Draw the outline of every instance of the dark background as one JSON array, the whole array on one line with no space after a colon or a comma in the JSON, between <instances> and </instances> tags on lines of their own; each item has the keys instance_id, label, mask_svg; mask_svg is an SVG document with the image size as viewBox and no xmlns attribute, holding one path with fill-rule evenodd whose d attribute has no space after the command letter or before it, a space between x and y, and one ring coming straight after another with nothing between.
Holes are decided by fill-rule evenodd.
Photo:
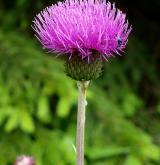
<instances>
[{"instance_id":1,"label":"dark background","mask_svg":"<svg viewBox=\"0 0 160 165\"><path fill-rule=\"evenodd\" d=\"M46 53L35 38L34 33L31 27L34 16L44 8L56 2L44 0L0 0L0 165L11 165L18 155L30 155L34 156L38 165L75 165L75 154L72 146L75 142L76 116L76 103L77 95L76 82L65 76L62 60ZM126 50L122 57L117 57L109 60L110 62L104 65L104 74L98 80L91 82L88 93L88 101L86 123L86 133L85 156L87 165L160 165L160 78L159 74L160 66L160 20L159 18L160 0L121 0L116 2L116 6L126 13L130 23L133 27Z\"/></svg>"}]
</instances>

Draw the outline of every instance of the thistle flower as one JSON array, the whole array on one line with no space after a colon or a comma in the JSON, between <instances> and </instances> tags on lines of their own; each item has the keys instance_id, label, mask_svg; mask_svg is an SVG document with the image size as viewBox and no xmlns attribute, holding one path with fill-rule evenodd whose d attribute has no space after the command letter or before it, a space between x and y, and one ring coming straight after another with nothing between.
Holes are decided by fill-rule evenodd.
<instances>
[{"instance_id":1,"label":"thistle flower","mask_svg":"<svg viewBox=\"0 0 160 165\"><path fill-rule=\"evenodd\" d=\"M59 55L64 54L70 59L66 61L65 69L67 75L76 80L90 80L99 77L102 71L102 63L103 59L107 60L107 59L115 54L119 54L124 49L126 45L128 40L128 36L132 29L129 25L125 15L120 10L115 8L115 4L108 2L106 4L106 0L67 0L46 8L36 16L33 22L34 23L33 28L36 32L36 36L43 46L43 48L55 53Z\"/></svg>"},{"instance_id":2,"label":"thistle flower","mask_svg":"<svg viewBox=\"0 0 160 165\"><path fill-rule=\"evenodd\" d=\"M107 59L115 53L119 54L125 47L128 39L128 36L131 30L131 26L130 28L128 22L126 19L126 15L121 12L120 10L115 8L115 4L108 2L106 4L106 0L67 0L64 2L58 2L58 4L45 8L42 12L37 15L34 20L34 25L33 27L36 32L36 36L42 44L44 49L48 49L49 51L54 52L60 54L66 54L70 59L75 52L83 59L87 59L89 61L94 56L95 56L94 52L97 52L96 56L100 59Z\"/></svg>"},{"instance_id":3,"label":"thistle flower","mask_svg":"<svg viewBox=\"0 0 160 165\"><path fill-rule=\"evenodd\" d=\"M24 156L21 156L17 157L16 162L15 161L14 165L35 165L35 161L34 161L33 157L22 155Z\"/></svg>"}]
</instances>

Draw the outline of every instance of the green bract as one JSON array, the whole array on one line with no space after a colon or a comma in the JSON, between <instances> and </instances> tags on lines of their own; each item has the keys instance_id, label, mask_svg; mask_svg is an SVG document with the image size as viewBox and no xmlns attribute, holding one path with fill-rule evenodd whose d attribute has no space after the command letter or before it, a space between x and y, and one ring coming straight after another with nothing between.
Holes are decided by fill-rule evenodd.
<instances>
[{"instance_id":1,"label":"green bract","mask_svg":"<svg viewBox=\"0 0 160 165\"><path fill-rule=\"evenodd\" d=\"M103 64L101 60L100 60L96 57L88 62L89 61L85 60L78 56L74 55L73 55L71 59L66 61L65 66L65 70L67 75L73 79L79 81L86 80L84 81L92 80L98 78L101 74L103 70L102 71Z\"/></svg>"}]
</instances>

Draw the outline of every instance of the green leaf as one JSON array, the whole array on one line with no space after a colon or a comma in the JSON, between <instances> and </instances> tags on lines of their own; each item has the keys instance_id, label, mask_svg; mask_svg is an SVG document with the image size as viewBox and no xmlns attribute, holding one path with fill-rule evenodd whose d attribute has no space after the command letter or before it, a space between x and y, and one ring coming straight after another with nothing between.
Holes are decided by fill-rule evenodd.
<instances>
[{"instance_id":1,"label":"green leaf","mask_svg":"<svg viewBox=\"0 0 160 165\"><path fill-rule=\"evenodd\" d=\"M148 144L148 145L143 147L141 150L143 157L144 157L154 160L159 160L160 156L160 149L155 145L151 143L152 144Z\"/></svg>"},{"instance_id":2,"label":"green leaf","mask_svg":"<svg viewBox=\"0 0 160 165\"><path fill-rule=\"evenodd\" d=\"M92 149L90 149L87 151L87 155L92 159L97 159L110 157L114 156L118 156L122 154L126 154L130 151L129 148L122 147L116 146L109 146L105 148L99 148L95 147Z\"/></svg>"},{"instance_id":3,"label":"green leaf","mask_svg":"<svg viewBox=\"0 0 160 165\"><path fill-rule=\"evenodd\" d=\"M69 98L65 97L61 97L57 105L57 115L60 117L66 117L69 113L70 108L71 104L71 102Z\"/></svg>"},{"instance_id":4,"label":"green leaf","mask_svg":"<svg viewBox=\"0 0 160 165\"><path fill-rule=\"evenodd\" d=\"M23 130L26 132L29 132L30 133L34 131L35 129L35 128L32 117L27 110L26 110L22 108L22 109L19 110L19 114L20 120L19 118L20 122L20 126L22 129Z\"/></svg>"},{"instance_id":5,"label":"green leaf","mask_svg":"<svg viewBox=\"0 0 160 165\"><path fill-rule=\"evenodd\" d=\"M128 91L129 92L127 92L123 94L124 100L122 103L122 110L124 111L125 115L129 116L133 116L136 112L142 105L142 102L135 94Z\"/></svg>"},{"instance_id":6,"label":"green leaf","mask_svg":"<svg viewBox=\"0 0 160 165\"><path fill-rule=\"evenodd\" d=\"M13 110L12 116L11 114L8 119L6 124L5 125L5 129L7 132L11 132L13 130L18 127L19 123L19 117L17 111L14 112Z\"/></svg>"},{"instance_id":7,"label":"green leaf","mask_svg":"<svg viewBox=\"0 0 160 165\"><path fill-rule=\"evenodd\" d=\"M132 155L129 155L126 159L124 165L142 165L145 163L142 162L136 157Z\"/></svg>"},{"instance_id":8,"label":"green leaf","mask_svg":"<svg viewBox=\"0 0 160 165\"><path fill-rule=\"evenodd\" d=\"M47 96L40 96L39 101L38 99L38 103L37 116L40 121L47 123L50 121L51 121L50 110Z\"/></svg>"}]
</instances>

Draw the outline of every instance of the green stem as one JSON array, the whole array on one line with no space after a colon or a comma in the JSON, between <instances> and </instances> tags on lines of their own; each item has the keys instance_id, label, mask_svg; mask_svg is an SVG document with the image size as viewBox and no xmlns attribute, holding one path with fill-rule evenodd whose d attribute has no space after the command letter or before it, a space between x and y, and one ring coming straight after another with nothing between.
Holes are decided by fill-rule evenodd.
<instances>
[{"instance_id":1,"label":"green stem","mask_svg":"<svg viewBox=\"0 0 160 165\"><path fill-rule=\"evenodd\" d=\"M87 103L86 100L86 91L89 84L89 81L78 81L77 84L79 93L78 100L78 105L77 122L77 133L76 144L77 160L77 165L84 165L84 141L85 125L85 108Z\"/></svg>"}]
</instances>

